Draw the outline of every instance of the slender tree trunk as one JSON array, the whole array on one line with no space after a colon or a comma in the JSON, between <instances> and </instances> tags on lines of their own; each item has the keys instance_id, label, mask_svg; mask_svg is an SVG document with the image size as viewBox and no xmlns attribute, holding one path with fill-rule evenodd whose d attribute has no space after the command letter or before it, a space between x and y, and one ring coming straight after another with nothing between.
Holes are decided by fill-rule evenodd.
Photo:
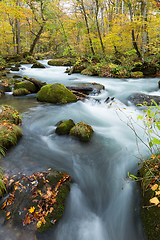
<instances>
[{"instance_id":1,"label":"slender tree trunk","mask_svg":"<svg viewBox=\"0 0 160 240\"><path fill-rule=\"evenodd\" d=\"M90 35L90 31L87 17L84 5L83 0L81 0L81 4L83 12L84 18L85 18L85 22L87 30L88 37L90 45L90 48L93 55L95 55L95 54L92 42Z\"/></svg>"},{"instance_id":2,"label":"slender tree trunk","mask_svg":"<svg viewBox=\"0 0 160 240\"><path fill-rule=\"evenodd\" d=\"M98 34L100 41L103 54L103 55L105 59L106 61L107 59L105 54L105 50L101 35L98 21L98 17L99 5L98 0L95 0L96 4L96 22Z\"/></svg>"},{"instance_id":3,"label":"slender tree trunk","mask_svg":"<svg viewBox=\"0 0 160 240\"><path fill-rule=\"evenodd\" d=\"M40 26L40 29L36 35L34 39L32 44L31 44L29 53L32 55L36 45L40 37L41 33L42 33L44 28L45 22Z\"/></svg>"},{"instance_id":4,"label":"slender tree trunk","mask_svg":"<svg viewBox=\"0 0 160 240\"><path fill-rule=\"evenodd\" d=\"M16 53L19 54L20 52L20 22L16 17L15 22L15 33L16 37L15 35L16 45ZM16 5L18 8L19 4L19 0L17 0Z\"/></svg>"},{"instance_id":5,"label":"slender tree trunk","mask_svg":"<svg viewBox=\"0 0 160 240\"><path fill-rule=\"evenodd\" d=\"M148 47L147 47L149 42L149 38L148 35L146 21L147 23L147 2L145 1L141 1L141 16L143 24L142 27L142 60L144 60L144 54L148 51Z\"/></svg>"},{"instance_id":6,"label":"slender tree trunk","mask_svg":"<svg viewBox=\"0 0 160 240\"><path fill-rule=\"evenodd\" d=\"M132 40L133 46L136 51L137 56L140 58L142 57L140 51L139 51L137 43L135 37L134 29L132 29ZM131 22L133 22L133 17L131 5L132 4L128 3L129 10L131 19Z\"/></svg>"},{"instance_id":7,"label":"slender tree trunk","mask_svg":"<svg viewBox=\"0 0 160 240\"><path fill-rule=\"evenodd\" d=\"M16 39L16 53L19 54L20 52L20 23L16 18L15 20L15 25Z\"/></svg>"}]
</instances>

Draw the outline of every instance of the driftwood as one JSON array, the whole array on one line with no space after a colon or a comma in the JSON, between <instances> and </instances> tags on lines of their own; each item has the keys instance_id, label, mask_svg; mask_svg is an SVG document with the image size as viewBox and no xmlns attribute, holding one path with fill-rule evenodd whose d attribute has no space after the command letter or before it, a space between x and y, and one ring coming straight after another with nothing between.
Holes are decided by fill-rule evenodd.
<instances>
[{"instance_id":1,"label":"driftwood","mask_svg":"<svg viewBox=\"0 0 160 240\"><path fill-rule=\"evenodd\" d=\"M73 90L69 90L78 98L76 99L81 100L90 99L90 97L87 97L89 96L81 92Z\"/></svg>"},{"instance_id":2,"label":"driftwood","mask_svg":"<svg viewBox=\"0 0 160 240\"><path fill-rule=\"evenodd\" d=\"M79 87L71 86L67 86L66 88L71 91L71 90L75 90L74 91L86 94L88 94L93 91L93 88L89 87Z\"/></svg>"},{"instance_id":3,"label":"driftwood","mask_svg":"<svg viewBox=\"0 0 160 240\"><path fill-rule=\"evenodd\" d=\"M37 80L33 78L30 78L26 80L29 81L35 84L35 85L40 91L41 87L42 87L48 84L45 83L47 82L43 82L42 84L42 82Z\"/></svg>"}]
</instances>

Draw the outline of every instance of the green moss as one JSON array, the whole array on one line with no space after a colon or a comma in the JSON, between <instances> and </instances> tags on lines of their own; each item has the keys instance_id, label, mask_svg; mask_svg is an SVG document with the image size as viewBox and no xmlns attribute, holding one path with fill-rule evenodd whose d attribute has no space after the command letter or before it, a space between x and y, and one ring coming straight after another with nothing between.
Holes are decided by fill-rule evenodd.
<instances>
[{"instance_id":1,"label":"green moss","mask_svg":"<svg viewBox=\"0 0 160 240\"><path fill-rule=\"evenodd\" d=\"M54 205L54 209L52 213L49 213L45 219L46 221L46 223L41 225L37 230L38 233L46 231L52 227L53 226L52 222L56 219L56 223L58 223L58 222L62 216L64 211L65 204L66 198L70 189L70 184L69 182L65 182L59 189L59 190L58 194L56 198L57 204Z\"/></svg>"},{"instance_id":2,"label":"green moss","mask_svg":"<svg viewBox=\"0 0 160 240\"><path fill-rule=\"evenodd\" d=\"M23 88L20 88L13 91L13 93L14 96L21 96L30 94L31 92L30 93L27 89Z\"/></svg>"},{"instance_id":3,"label":"green moss","mask_svg":"<svg viewBox=\"0 0 160 240\"><path fill-rule=\"evenodd\" d=\"M92 135L92 134L94 131L91 126L85 123L80 123L82 122L78 123L70 130L70 135L72 135L78 137L80 140L85 141L89 141Z\"/></svg>"},{"instance_id":4,"label":"green moss","mask_svg":"<svg viewBox=\"0 0 160 240\"><path fill-rule=\"evenodd\" d=\"M133 72L131 73L131 77L136 78L142 78L143 76L143 72L137 71L138 72Z\"/></svg>"},{"instance_id":5,"label":"green moss","mask_svg":"<svg viewBox=\"0 0 160 240\"><path fill-rule=\"evenodd\" d=\"M0 117L0 123L5 120L6 121L8 121L10 123L15 124L17 125L21 123L21 117L19 115L18 111L14 108L10 106L6 105L1 105L0 108L1 112Z\"/></svg>"},{"instance_id":6,"label":"green moss","mask_svg":"<svg viewBox=\"0 0 160 240\"><path fill-rule=\"evenodd\" d=\"M69 119L70 120L65 121L58 126L55 131L57 134L61 135L65 134L69 134L69 133L71 129L71 128L75 126L75 124L73 120Z\"/></svg>"},{"instance_id":7,"label":"green moss","mask_svg":"<svg viewBox=\"0 0 160 240\"><path fill-rule=\"evenodd\" d=\"M48 65L55 66L69 66L73 64L74 60L73 60L70 58L63 58L59 59L55 59L48 61Z\"/></svg>"},{"instance_id":8,"label":"green moss","mask_svg":"<svg viewBox=\"0 0 160 240\"><path fill-rule=\"evenodd\" d=\"M37 61L34 63L33 64L31 68L45 68L45 66Z\"/></svg>"},{"instance_id":9,"label":"green moss","mask_svg":"<svg viewBox=\"0 0 160 240\"><path fill-rule=\"evenodd\" d=\"M158 183L154 177L153 174L156 176L159 175L160 166L159 168L154 168L154 166L158 164L153 159L149 159L148 161L147 159L147 165L145 162L142 166L139 172L138 176L142 178L141 183L141 217L143 226L148 240L159 239L160 233L160 207L156 206L151 206L149 200L154 197L154 191L151 190L151 186L156 183ZM151 169L152 173L150 171Z\"/></svg>"},{"instance_id":10,"label":"green moss","mask_svg":"<svg viewBox=\"0 0 160 240\"><path fill-rule=\"evenodd\" d=\"M37 94L37 100L44 102L57 103L65 104L66 103L72 102L76 102L77 100L76 96L70 91L62 84L58 83L54 84L50 84L42 87L40 90Z\"/></svg>"},{"instance_id":11,"label":"green moss","mask_svg":"<svg viewBox=\"0 0 160 240\"><path fill-rule=\"evenodd\" d=\"M36 86L31 82L27 81L22 81L24 82L16 83L14 86L14 90L22 88L28 89L27 90L32 93L36 93L38 90Z\"/></svg>"}]
</instances>

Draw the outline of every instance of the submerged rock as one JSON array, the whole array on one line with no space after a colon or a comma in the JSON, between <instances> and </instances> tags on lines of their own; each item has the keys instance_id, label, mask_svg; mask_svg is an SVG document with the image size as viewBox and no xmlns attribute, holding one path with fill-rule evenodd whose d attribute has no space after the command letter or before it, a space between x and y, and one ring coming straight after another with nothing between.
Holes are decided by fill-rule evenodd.
<instances>
[{"instance_id":1,"label":"submerged rock","mask_svg":"<svg viewBox=\"0 0 160 240\"><path fill-rule=\"evenodd\" d=\"M42 87L38 93L37 94L37 100L42 102L59 103L63 104L72 102L76 102L77 100L76 96L70 91L62 84L58 83L54 84L50 84Z\"/></svg>"},{"instance_id":2,"label":"submerged rock","mask_svg":"<svg viewBox=\"0 0 160 240\"><path fill-rule=\"evenodd\" d=\"M79 122L81 123L77 123L70 131L70 135L72 135L78 137L81 141L85 141L85 142L90 140L93 132L94 132L93 128L89 125L85 123Z\"/></svg>"},{"instance_id":3,"label":"submerged rock","mask_svg":"<svg viewBox=\"0 0 160 240\"><path fill-rule=\"evenodd\" d=\"M73 120L69 119L70 120L67 120L59 124L55 131L58 135L60 135L69 134L69 133L71 129L71 128L75 126L75 124Z\"/></svg>"}]
</instances>

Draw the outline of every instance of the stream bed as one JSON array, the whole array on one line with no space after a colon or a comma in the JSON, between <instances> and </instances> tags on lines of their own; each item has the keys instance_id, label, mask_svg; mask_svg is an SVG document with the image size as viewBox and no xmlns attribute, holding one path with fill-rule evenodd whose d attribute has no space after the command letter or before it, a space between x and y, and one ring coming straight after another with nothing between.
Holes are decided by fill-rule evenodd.
<instances>
[{"instance_id":1,"label":"stream bed","mask_svg":"<svg viewBox=\"0 0 160 240\"><path fill-rule=\"evenodd\" d=\"M40 61L47 67L44 69L31 69L31 65L23 65L23 69L16 73L22 76L33 77L48 84L60 82L66 86L71 86L81 83L90 83L95 82L104 85L105 89L98 95L90 96L90 100L81 101L64 105L60 105L38 102L35 94L28 95L23 97L13 97L9 92L0 100L2 104L10 105L16 108L22 117L22 127L24 135L17 145L9 150L6 156L0 160L0 165L8 172L15 174L21 172L27 175L40 171L45 171L49 168L65 172L70 175L72 179L71 190L67 198L63 217L55 227L46 233L39 235L35 235L35 232L21 226L14 226L11 224L3 224L3 214L0 215L0 240L36 240L34 239L65 240L146 240L140 217L140 190L136 183L127 183L126 177L128 172L136 175L138 169L139 155L134 132L127 125L131 115L133 121L137 122L137 116L142 113L140 109L131 104L128 100L129 96L134 93L142 93L156 95L160 95L158 88L158 78L125 79L102 78L85 76L78 74L74 74L70 76L64 73L66 67L52 67L47 64L47 60ZM94 132L90 142L86 143L80 142L70 136L59 136L55 134L56 122L68 119L73 119L76 123L80 122L84 122L92 126ZM146 141L143 129L135 124L135 130L144 141ZM144 145L139 141L140 152L144 157L148 157L148 152ZM104 102L107 97L114 97L114 101ZM140 127L143 124L139 122Z\"/></svg>"}]
</instances>

